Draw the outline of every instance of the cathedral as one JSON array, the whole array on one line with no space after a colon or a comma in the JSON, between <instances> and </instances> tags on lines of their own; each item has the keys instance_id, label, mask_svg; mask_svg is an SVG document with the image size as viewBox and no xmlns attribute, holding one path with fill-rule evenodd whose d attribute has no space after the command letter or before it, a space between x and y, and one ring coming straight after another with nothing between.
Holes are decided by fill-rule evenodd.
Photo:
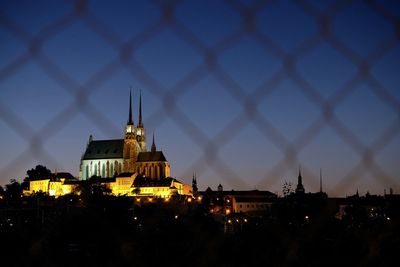
<instances>
[{"instance_id":1,"label":"cathedral","mask_svg":"<svg viewBox=\"0 0 400 267\"><path fill-rule=\"evenodd\" d=\"M153 134L152 144L150 151L147 151L146 138L146 133L142 119L142 99L140 94L139 105L139 111L138 122L135 126L132 116L132 98L130 93L129 106L129 114L124 133L124 139L100 140L96 140L90 135L85 151L81 158L79 176L79 180L87 180L91 177L95 176L104 178L115 177L123 173L135 173L138 175L155 179L162 179L170 176L170 166L162 151L157 151Z\"/></svg>"},{"instance_id":2,"label":"cathedral","mask_svg":"<svg viewBox=\"0 0 400 267\"><path fill-rule=\"evenodd\" d=\"M129 106L129 113L123 139L101 140L95 140L91 134L85 150L81 158L79 173L79 181L67 173L56 173L49 177L40 177L39 179L31 180L29 184L29 189L22 192L27 195L33 194L37 192L43 192L55 197L61 196L67 194L79 192L79 185L82 181L91 179L91 182L101 184L108 187L113 195L123 195L146 199L151 202L152 197L159 198L168 199L173 196L182 196L193 197L193 191L192 186L183 183L174 178L170 177L170 166L162 151L158 151L155 144L154 135L153 136L150 151L147 151L146 137L146 133L142 119L142 99L140 94L139 105L139 113L138 122L135 126L132 116L132 98L130 93Z\"/></svg>"}]
</instances>

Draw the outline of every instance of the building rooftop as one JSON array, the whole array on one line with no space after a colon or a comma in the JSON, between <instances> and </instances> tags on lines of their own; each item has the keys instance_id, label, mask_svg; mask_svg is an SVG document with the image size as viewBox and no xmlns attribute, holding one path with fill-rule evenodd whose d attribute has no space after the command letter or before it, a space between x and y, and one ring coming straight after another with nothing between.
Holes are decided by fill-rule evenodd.
<instances>
[{"instance_id":1,"label":"building rooftop","mask_svg":"<svg viewBox=\"0 0 400 267\"><path fill-rule=\"evenodd\" d=\"M151 152L142 152L138 153L137 163L138 162L143 162L160 161L167 161L162 151L153 151Z\"/></svg>"},{"instance_id":2,"label":"building rooftop","mask_svg":"<svg viewBox=\"0 0 400 267\"><path fill-rule=\"evenodd\" d=\"M90 141L82 158L84 160L90 159L117 158L122 158L123 156L123 152L124 140L122 139L115 139L111 140L102 140Z\"/></svg>"},{"instance_id":3,"label":"building rooftop","mask_svg":"<svg viewBox=\"0 0 400 267\"><path fill-rule=\"evenodd\" d=\"M167 187L171 186L172 182L175 182L182 183L180 182L174 178L170 177L159 179L150 178L142 176L138 176L133 183L133 186L136 187Z\"/></svg>"}]
</instances>

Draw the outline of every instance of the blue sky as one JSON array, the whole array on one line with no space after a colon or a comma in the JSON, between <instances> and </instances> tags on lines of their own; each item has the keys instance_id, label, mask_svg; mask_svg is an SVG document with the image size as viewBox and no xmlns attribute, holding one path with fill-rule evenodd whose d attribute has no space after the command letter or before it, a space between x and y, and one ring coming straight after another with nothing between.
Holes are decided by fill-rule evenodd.
<instances>
[{"instance_id":1,"label":"blue sky","mask_svg":"<svg viewBox=\"0 0 400 267\"><path fill-rule=\"evenodd\" d=\"M323 171L324 187L330 195L345 195L368 191L380 194L391 186L399 193L400 168L398 163L400 156L399 112L400 94L400 46L393 21L400 20L400 5L398 1L376 1L375 8L362 1L352 1L333 10L338 1L306 1L306 8L295 1L253 1L177 1L172 9L176 24L170 25L162 20L164 6L172 1L88 1L86 15L80 17L74 11L74 1L0 1L0 8L0 96L0 185L14 178L21 180L27 170L38 164L77 175L80 157L90 134L96 139L122 138L127 117L129 88L133 88L134 115L137 123L139 89L143 95L144 121L149 140L155 131L157 147L163 150L172 167L172 175L185 182L190 182L192 173L196 171L201 189L221 183L228 189L264 189L280 193L284 180L296 182L298 166L302 166L304 183L307 191L317 191L319 170ZM324 122L318 129L299 141L299 137L323 116L321 103L336 100L333 115L360 143L349 142L333 123ZM320 24L310 12L321 15L330 14L331 35L323 36L306 46L319 32ZM352 172L360 162L362 151L372 147L377 168L360 168L360 172ZM38 58L31 56L20 64L15 65L29 50L29 43L38 38L42 41ZM295 79L284 67L284 56L295 54L295 69L302 80ZM254 31L246 33L241 13L247 9L255 11L252 22ZM125 43L134 44L128 54L134 64L121 64L119 48ZM357 80L359 69L355 61L370 60L369 76ZM204 63L205 51L215 51L218 69L209 69ZM296 156L292 161L284 160L288 147L295 147ZM338 93L355 79L351 89L342 99ZM303 82L309 85L319 100L304 91ZM283 73L276 83L267 83L278 73ZM87 102L81 95L83 88L87 88ZM41 141L42 146L31 142L33 137ZM186 31L196 38L188 42ZM375 90L380 86L385 90L382 95ZM262 40L272 42L273 46L265 45ZM192 72L197 74L184 83ZM111 68L97 74L111 63ZM68 77L58 76L58 69ZM50 64L43 61L44 57L50 60ZM272 125L273 131L265 125Z\"/></svg>"}]
</instances>

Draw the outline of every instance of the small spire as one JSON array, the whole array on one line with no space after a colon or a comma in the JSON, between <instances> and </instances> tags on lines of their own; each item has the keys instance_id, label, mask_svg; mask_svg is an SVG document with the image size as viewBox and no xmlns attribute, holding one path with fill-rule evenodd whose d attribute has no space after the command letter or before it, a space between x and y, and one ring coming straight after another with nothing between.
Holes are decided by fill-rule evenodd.
<instances>
[{"instance_id":1,"label":"small spire","mask_svg":"<svg viewBox=\"0 0 400 267\"><path fill-rule=\"evenodd\" d=\"M152 142L151 151L152 153L156 152L156 148L155 141L154 132L153 134L153 138Z\"/></svg>"},{"instance_id":2,"label":"small spire","mask_svg":"<svg viewBox=\"0 0 400 267\"><path fill-rule=\"evenodd\" d=\"M322 190L322 169L320 169L320 193L324 192Z\"/></svg>"},{"instance_id":3,"label":"small spire","mask_svg":"<svg viewBox=\"0 0 400 267\"><path fill-rule=\"evenodd\" d=\"M295 190L297 194L304 194L305 190L303 185L302 184L301 168L301 166L299 166L298 184L297 185L296 190Z\"/></svg>"},{"instance_id":4,"label":"small spire","mask_svg":"<svg viewBox=\"0 0 400 267\"><path fill-rule=\"evenodd\" d=\"M142 103L141 92L140 90L140 94L139 109L139 118L138 127L143 128L142 115Z\"/></svg>"},{"instance_id":5,"label":"small spire","mask_svg":"<svg viewBox=\"0 0 400 267\"><path fill-rule=\"evenodd\" d=\"M132 103L131 90L132 90L130 87L130 95L129 110L129 116L127 124L129 125L133 125L132 114Z\"/></svg>"},{"instance_id":6,"label":"small spire","mask_svg":"<svg viewBox=\"0 0 400 267\"><path fill-rule=\"evenodd\" d=\"M298 184L300 184L301 186L302 182L301 167L301 165L299 165L299 171L298 180Z\"/></svg>"}]
</instances>

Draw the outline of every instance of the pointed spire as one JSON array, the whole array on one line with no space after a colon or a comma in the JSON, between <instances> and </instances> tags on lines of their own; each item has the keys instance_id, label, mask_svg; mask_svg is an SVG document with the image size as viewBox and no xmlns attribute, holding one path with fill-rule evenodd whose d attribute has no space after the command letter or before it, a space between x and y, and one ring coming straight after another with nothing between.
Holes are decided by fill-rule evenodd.
<instances>
[{"instance_id":1,"label":"pointed spire","mask_svg":"<svg viewBox=\"0 0 400 267\"><path fill-rule=\"evenodd\" d=\"M193 175L192 184L193 193L196 194L197 194L198 190L197 183L196 174L194 171Z\"/></svg>"},{"instance_id":2,"label":"pointed spire","mask_svg":"<svg viewBox=\"0 0 400 267\"><path fill-rule=\"evenodd\" d=\"M322 169L320 169L320 193L324 192L322 190Z\"/></svg>"},{"instance_id":3,"label":"pointed spire","mask_svg":"<svg viewBox=\"0 0 400 267\"><path fill-rule=\"evenodd\" d=\"M130 91L130 95L129 110L129 115L127 124L129 125L133 125L132 114L132 101L131 92L131 88Z\"/></svg>"},{"instance_id":4,"label":"pointed spire","mask_svg":"<svg viewBox=\"0 0 400 267\"><path fill-rule=\"evenodd\" d=\"M301 165L299 165L299 169L298 180L298 184L301 185L302 183L301 169Z\"/></svg>"},{"instance_id":5,"label":"pointed spire","mask_svg":"<svg viewBox=\"0 0 400 267\"><path fill-rule=\"evenodd\" d=\"M152 142L151 151L152 153L156 152L156 148L154 134L153 132L153 138Z\"/></svg>"},{"instance_id":6,"label":"pointed spire","mask_svg":"<svg viewBox=\"0 0 400 267\"><path fill-rule=\"evenodd\" d=\"M297 183L296 192L298 194L304 194L305 190L303 185L302 184L301 168L301 166L299 166L298 185Z\"/></svg>"},{"instance_id":7,"label":"pointed spire","mask_svg":"<svg viewBox=\"0 0 400 267\"><path fill-rule=\"evenodd\" d=\"M142 115L142 103L141 92L140 90L140 95L139 110L139 118L138 127L143 128Z\"/></svg>"}]
</instances>

